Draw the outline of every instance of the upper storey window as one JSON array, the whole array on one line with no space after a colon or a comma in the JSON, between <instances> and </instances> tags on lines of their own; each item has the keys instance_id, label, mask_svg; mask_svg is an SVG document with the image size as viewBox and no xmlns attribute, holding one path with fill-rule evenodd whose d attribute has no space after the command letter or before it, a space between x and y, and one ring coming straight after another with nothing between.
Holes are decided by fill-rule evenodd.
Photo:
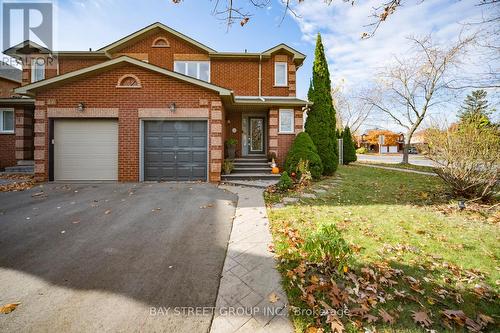
<instances>
[{"instance_id":1,"label":"upper storey window","mask_svg":"<svg viewBox=\"0 0 500 333\"><path fill-rule=\"evenodd\" d=\"M203 81L210 82L210 61L174 61L174 71L182 74L196 78Z\"/></svg>"},{"instance_id":2,"label":"upper storey window","mask_svg":"<svg viewBox=\"0 0 500 333\"><path fill-rule=\"evenodd\" d=\"M31 74L31 81L32 83L46 79L45 78L45 60L41 58L34 58L36 59L32 59Z\"/></svg>"},{"instance_id":3,"label":"upper storey window","mask_svg":"<svg viewBox=\"0 0 500 333\"><path fill-rule=\"evenodd\" d=\"M287 86L287 70L288 72L287 65L289 65L285 62L275 62L275 86L282 87Z\"/></svg>"}]
</instances>

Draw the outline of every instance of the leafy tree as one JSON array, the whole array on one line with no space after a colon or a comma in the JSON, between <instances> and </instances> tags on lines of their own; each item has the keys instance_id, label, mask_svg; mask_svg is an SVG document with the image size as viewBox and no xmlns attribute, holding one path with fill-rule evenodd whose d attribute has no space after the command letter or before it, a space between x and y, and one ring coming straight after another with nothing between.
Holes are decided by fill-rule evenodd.
<instances>
[{"instance_id":1,"label":"leafy tree","mask_svg":"<svg viewBox=\"0 0 500 333\"><path fill-rule=\"evenodd\" d=\"M331 175L336 171L338 164L338 156L336 127L335 112L332 101L330 76L322 42L320 33L318 34L315 53L315 58L313 66L313 73L312 84L309 89L308 98L313 104L310 108L305 126L305 130L310 136L317 149L323 165L323 175Z\"/></svg>"},{"instance_id":2,"label":"leafy tree","mask_svg":"<svg viewBox=\"0 0 500 333\"><path fill-rule=\"evenodd\" d=\"M460 123L468 123L472 122L476 124L481 127L487 126L491 125L490 116L494 110L490 109L487 99L486 98L488 93L484 90L474 90L471 94L467 95L467 96L461 109L458 116L459 116Z\"/></svg>"},{"instance_id":3,"label":"leafy tree","mask_svg":"<svg viewBox=\"0 0 500 333\"><path fill-rule=\"evenodd\" d=\"M355 145L349 127L346 127L342 133L343 143L343 163L346 165L357 160L356 151Z\"/></svg>"}]
</instances>

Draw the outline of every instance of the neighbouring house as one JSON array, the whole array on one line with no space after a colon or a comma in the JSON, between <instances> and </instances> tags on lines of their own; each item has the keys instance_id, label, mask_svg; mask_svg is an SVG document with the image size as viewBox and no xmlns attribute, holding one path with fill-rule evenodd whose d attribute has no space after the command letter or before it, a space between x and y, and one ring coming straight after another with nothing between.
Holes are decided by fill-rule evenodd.
<instances>
[{"instance_id":1,"label":"neighbouring house","mask_svg":"<svg viewBox=\"0 0 500 333\"><path fill-rule=\"evenodd\" d=\"M356 136L357 147L365 147L369 152L378 153L399 153L403 151L404 147L404 143L405 137L403 133L396 133L388 130L380 129L372 129L364 132L362 135Z\"/></svg>"},{"instance_id":2,"label":"neighbouring house","mask_svg":"<svg viewBox=\"0 0 500 333\"><path fill-rule=\"evenodd\" d=\"M219 52L160 23L155 23L149 26L95 51L61 51L50 54L29 40L3 52L15 58L24 58L23 63L32 64L23 68L22 85L15 92L34 101L34 148L35 176L39 181L106 180L131 181L156 180L199 180L217 182L221 180L221 168L225 155L225 141L230 137L238 140L237 157L255 156L260 158L275 152L279 164L283 163L288 150L297 133L303 130L303 111L308 103L296 97L296 71L303 63L305 55L284 44L280 44L265 51L256 53L238 52Z\"/></svg>"},{"instance_id":3,"label":"neighbouring house","mask_svg":"<svg viewBox=\"0 0 500 333\"><path fill-rule=\"evenodd\" d=\"M22 78L22 70L2 61L0 64L0 171L7 167L15 166L18 162L22 165L26 160L28 164L32 163L33 157L33 135L32 122L34 106L34 100L29 98L23 98L15 93L14 90L21 86Z\"/></svg>"},{"instance_id":4,"label":"neighbouring house","mask_svg":"<svg viewBox=\"0 0 500 333\"><path fill-rule=\"evenodd\" d=\"M411 146L415 147L419 152L420 153L429 151L428 150L428 144L427 139L426 137L429 130L425 129L415 132L410 140L410 142Z\"/></svg>"}]
</instances>

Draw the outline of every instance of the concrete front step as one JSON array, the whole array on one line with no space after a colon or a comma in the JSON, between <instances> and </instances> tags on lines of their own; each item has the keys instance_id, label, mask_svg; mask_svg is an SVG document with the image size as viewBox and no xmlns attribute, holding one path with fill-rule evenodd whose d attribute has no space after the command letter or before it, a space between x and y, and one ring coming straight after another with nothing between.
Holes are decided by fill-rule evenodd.
<instances>
[{"instance_id":1,"label":"concrete front step","mask_svg":"<svg viewBox=\"0 0 500 333\"><path fill-rule=\"evenodd\" d=\"M238 158L233 161L234 164L268 164L267 159L255 159L257 158L248 159Z\"/></svg>"},{"instance_id":2,"label":"concrete front step","mask_svg":"<svg viewBox=\"0 0 500 333\"><path fill-rule=\"evenodd\" d=\"M266 163L235 163L233 164L235 168L269 168L270 170L270 166Z\"/></svg>"},{"instance_id":3,"label":"concrete front step","mask_svg":"<svg viewBox=\"0 0 500 333\"><path fill-rule=\"evenodd\" d=\"M264 168L234 168L232 172L233 173L271 173L271 168L266 167Z\"/></svg>"},{"instance_id":4,"label":"concrete front step","mask_svg":"<svg viewBox=\"0 0 500 333\"><path fill-rule=\"evenodd\" d=\"M278 180L281 176L278 174L264 173L232 173L228 175L222 175L221 177L223 181L240 180L255 180L274 179Z\"/></svg>"},{"instance_id":5,"label":"concrete front step","mask_svg":"<svg viewBox=\"0 0 500 333\"><path fill-rule=\"evenodd\" d=\"M17 166L33 166L35 165L34 160L21 160L17 161Z\"/></svg>"},{"instance_id":6,"label":"concrete front step","mask_svg":"<svg viewBox=\"0 0 500 333\"><path fill-rule=\"evenodd\" d=\"M34 173L34 166L16 166L12 167L6 167L5 169L5 173L17 173L30 174Z\"/></svg>"}]
</instances>

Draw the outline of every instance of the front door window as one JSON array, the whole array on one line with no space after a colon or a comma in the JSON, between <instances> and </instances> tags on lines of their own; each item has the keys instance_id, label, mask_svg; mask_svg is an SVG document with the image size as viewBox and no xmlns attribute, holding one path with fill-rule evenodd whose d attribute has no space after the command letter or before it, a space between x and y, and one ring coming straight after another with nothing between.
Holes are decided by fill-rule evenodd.
<instances>
[{"instance_id":1,"label":"front door window","mask_svg":"<svg viewBox=\"0 0 500 333\"><path fill-rule=\"evenodd\" d=\"M252 153L264 153L264 118L250 118L249 121L249 139L250 137L249 152Z\"/></svg>"}]
</instances>

